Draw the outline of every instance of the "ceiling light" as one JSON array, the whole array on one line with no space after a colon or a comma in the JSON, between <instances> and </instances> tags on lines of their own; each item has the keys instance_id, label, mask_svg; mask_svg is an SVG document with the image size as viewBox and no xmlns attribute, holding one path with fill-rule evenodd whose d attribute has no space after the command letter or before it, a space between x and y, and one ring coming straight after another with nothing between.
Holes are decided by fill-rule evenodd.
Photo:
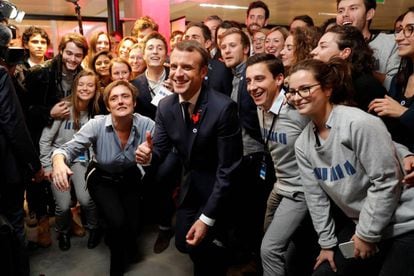
<instances>
[{"instance_id":1,"label":"ceiling light","mask_svg":"<svg viewBox=\"0 0 414 276\"><path fill-rule=\"evenodd\" d=\"M322 12L318 12L318 15L327 16L332 16L336 17L337 15L337 13Z\"/></svg>"},{"instance_id":2,"label":"ceiling light","mask_svg":"<svg viewBox=\"0 0 414 276\"><path fill-rule=\"evenodd\" d=\"M211 4L200 4L200 7L215 8L232 9L236 9L247 10L248 8L249 7L243 6L231 5L227 5Z\"/></svg>"}]
</instances>

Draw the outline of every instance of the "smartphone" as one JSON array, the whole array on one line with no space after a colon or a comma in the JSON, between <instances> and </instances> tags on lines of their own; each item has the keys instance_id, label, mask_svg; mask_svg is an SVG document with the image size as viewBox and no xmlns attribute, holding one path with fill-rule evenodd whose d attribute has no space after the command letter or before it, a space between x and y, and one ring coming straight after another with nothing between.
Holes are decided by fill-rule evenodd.
<instances>
[{"instance_id":1,"label":"smartphone","mask_svg":"<svg viewBox=\"0 0 414 276\"><path fill-rule=\"evenodd\" d=\"M346 242L339 244L339 248L341 252L346 259L353 258L354 256L354 241L348 241L350 242Z\"/></svg>"}]
</instances>

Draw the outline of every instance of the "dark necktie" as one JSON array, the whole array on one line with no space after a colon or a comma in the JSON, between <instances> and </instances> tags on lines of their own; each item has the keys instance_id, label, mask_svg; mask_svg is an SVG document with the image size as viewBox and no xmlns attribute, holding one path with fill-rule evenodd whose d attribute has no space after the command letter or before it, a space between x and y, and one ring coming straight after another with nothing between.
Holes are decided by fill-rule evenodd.
<instances>
[{"instance_id":1,"label":"dark necktie","mask_svg":"<svg viewBox=\"0 0 414 276\"><path fill-rule=\"evenodd\" d=\"M187 127L188 126L190 125L190 115L189 110L190 102L182 102L181 104L183 111L184 117L184 121Z\"/></svg>"}]
</instances>

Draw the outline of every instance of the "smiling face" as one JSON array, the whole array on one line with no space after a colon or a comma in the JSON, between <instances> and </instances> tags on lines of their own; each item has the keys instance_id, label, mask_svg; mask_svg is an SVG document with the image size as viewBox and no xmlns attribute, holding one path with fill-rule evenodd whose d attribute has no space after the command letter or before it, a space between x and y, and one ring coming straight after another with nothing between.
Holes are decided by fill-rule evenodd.
<instances>
[{"instance_id":1,"label":"smiling face","mask_svg":"<svg viewBox=\"0 0 414 276\"><path fill-rule=\"evenodd\" d=\"M249 13L246 19L246 25L248 32L252 35L257 31L266 26L268 21L265 17L265 10L262 8L254 8L249 11Z\"/></svg>"},{"instance_id":2,"label":"smiling face","mask_svg":"<svg viewBox=\"0 0 414 276\"><path fill-rule=\"evenodd\" d=\"M109 69L110 63L110 59L107 55L103 54L101 54L96 60L94 66L95 64L95 67L96 73L100 75L101 76L107 76L110 74Z\"/></svg>"},{"instance_id":3,"label":"smiling face","mask_svg":"<svg viewBox=\"0 0 414 276\"><path fill-rule=\"evenodd\" d=\"M162 67L164 64L166 60L167 50L163 41L159 39L155 38L152 38L147 41L145 45L144 54L144 59L147 65L147 67Z\"/></svg>"},{"instance_id":4,"label":"smiling face","mask_svg":"<svg viewBox=\"0 0 414 276\"><path fill-rule=\"evenodd\" d=\"M271 54L272 54L277 57L280 57L280 53L283 49L285 40L283 35L279 30L275 30L267 35L265 42L265 52Z\"/></svg>"},{"instance_id":5,"label":"smiling face","mask_svg":"<svg viewBox=\"0 0 414 276\"><path fill-rule=\"evenodd\" d=\"M174 93L180 94L185 100L189 100L200 90L203 80L207 73L207 67L205 66L200 69L200 65L202 60L201 54L195 51L191 52L178 50L179 49L175 48L172 53L170 59L170 73L169 77L172 82L173 88Z\"/></svg>"},{"instance_id":6,"label":"smiling face","mask_svg":"<svg viewBox=\"0 0 414 276\"><path fill-rule=\"evenodd\" d=\"M264 53L265 51L265 41L266 37L265 33L261 32L262 31L257 31L253 36L253 43L254 53L256 54L260 53Z\"/></svg>"},{"instance_id":7,"label":"smiling face","mask_svg":"<svg viewBox=\"0 0 414 276\"><path fill-rule=\"evenodd\" d=\"M283 83L283 76L284 75L280 74L274 78L272 74L269 70L268 67L264 62L260 62L247 67L246 70L246 74L247 90L257 106L260 106L264 108L264 110L268 111L279 94L279 92Z\"/></svg>"},{"instance_id":8,"label":"smiling face","mask_svg":"<svg viewBox=\"0 0 414 276\"><path fill-rule=\"evenodd\" d=\"M131 66L133 72L143 72L145 69L145 62L143 58L143 53L141 49L139 48L134 48L130 50L129 55L128 61Z\"/></svg>"},{"instance_id":9,"label":"smiling face","mask_svg":"<svg viewBox=\"0 0 414 276\"><path fill-rule=\"evenodd\" d=\"M329 98L331 94L331 90L323 91L320 85L315 85L319 83L314 77L313 73L308 70L300 70L293 73L289 76L289 91L294 90L301 89L312 86L309 91L309 95L303 98L296 93L295 95L289 98L289 102L294 105L300 114L308 116L312 118L314 117L318 117L319 114L325 110L327 105L330 105Z\"/></svg>"},{"instance_id":10,"label":"smiling face","mask_svg":"<svg viewBox=\"0 0 414 276\"><path fill-rule=\"evenodd\" d=\"M338 25L347 25L349 24L355 27L361 31L368 31L368 21L372 19L375 13L374 9L367 11L364 4L364 0L342 0L338 5L337 10L337 14L336 19Z\"/></svg>"},{"instance_id":11,"label":"smiling face","mask_svg":"<svg viewBox=\"0 0 414 276\"><path fill-rule=\"evenodd\" d=\"M108 111L111 113L112 117L119 118L126 117L132 115L134 111L135 104L135 100L132 92L129 88L124 85L115 86L110 92L109 91L107 106Z\"/></svg>"},{"instance_id":12,"label":"smiling face","mask_svg":"<svg viewBox=\"0 0 414 276\"><path fill-rule=\"evenodd\" d=\"M83 50L74 43L72 42L68 42L62 52L62 62L66 70L71 71L75 71L81 63L84 57Z\"/></svg>"},{"instance_id":13,"label":"smiling face","mask_svg":"<svg viewBox=\"0 0 414 276\"><path fill-rule=\"evenodd\" d=\"M293 37L294 36L290 35L286 38L284 45L284 47L280 53L283 64L285 67L289 67L296 63L295 50L296 46L294 44Z\"/></svg>"},{"instance_id":14,"label":"smiling face","mask_svg":"<svg viewBox=\"0 0 414 276\"><path fill-rule=\"evenodd\" d=\"M119 57L120 57L126 60L128 59L128 53L130 49L134 43L133 41L127 39L123 41L119 48Z\"/></svg>"},{"instance_id":15,"label":"smiling face","mask_svg":"<svg viewBox=\"0 0 414 276\"><path fill-rule=\"evenodd\" d=\"M81 78L80 76L77 86L77 96L79 100L87 103L88 102L95 96L96 88L95 76L83 76Z\"/></svg>"},{"instance_id":16,"label":"smiling face","mask_svg":"<svg viewBox=\"0 0 414 276\"><path fill-rule=\"evenodd\" d=\"M247 59L249 51L248 47L244 48L242 43L240 34L236 33L232 33L222 38L220 46L221 53L226 67L230 68L234 68L238 65L242 63Z\"/></svg>"},{"instance_id":17,"label":"smiling face","mask_svg":"<svg viewBox=\"0 0 414 276\"><path fill-rule=\"evenodd\" d=\"M338 35L334 33L330 32L326 32L321 38L318 43L318 46L314 49L312 50L311 55L312 55L314 59L316 59L320 60L324 62L328 62L331 57L337 56L341 56L341 52L342 52L338 47L337 38L338 40Z\"/></svg>"},{"instance_id":18,"label":"smiling face","mask_svg":"<svg viewBox=\"0 0 414 276\"><path fill-rule=\"evenodd\" d=\"M414 30L409 37L405 37L404 33L405 32L401 31L400 32L396 34L396 40L398 47L398 53L400 57L407 57L414 61ZM402 28L414 28L414 12L408 12L404 17L402 23Z\"/></svg>"}]
</instances>

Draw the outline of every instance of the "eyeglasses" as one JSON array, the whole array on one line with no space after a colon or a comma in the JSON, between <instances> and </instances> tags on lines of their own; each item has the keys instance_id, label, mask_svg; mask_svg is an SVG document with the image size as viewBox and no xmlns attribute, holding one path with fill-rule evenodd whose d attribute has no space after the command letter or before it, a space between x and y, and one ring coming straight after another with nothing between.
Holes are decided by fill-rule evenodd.
<instances>
[{"instance_id":1,"label":"eyeglasses","mask_svg":"<svg viewBox=\"0 0 414 276\"><path fill-rule=\"evenodd\" d=\"M317 83L315 84L303 87L296 89L289 89L287 90L289 91L285 92L285 96L287 99L291 99L292 98L297 94L302 98L306 98L310 96L311 94L311 88L315 87L321 84Z\"/></svg>"},{"instance_id":2,"label":"eyeglasses","mask_svg":"<svg viewBox=\"0 0 414 276\"><path fill-rule=\"evenodd\" d=\"M395 31L395 36L401 32L402 30L403 32L403 34L405 38L408 38L413 35L414 29L414 24L408 24L403 28L399 28L396 30Z\"/></svg>"}]
</instances>

